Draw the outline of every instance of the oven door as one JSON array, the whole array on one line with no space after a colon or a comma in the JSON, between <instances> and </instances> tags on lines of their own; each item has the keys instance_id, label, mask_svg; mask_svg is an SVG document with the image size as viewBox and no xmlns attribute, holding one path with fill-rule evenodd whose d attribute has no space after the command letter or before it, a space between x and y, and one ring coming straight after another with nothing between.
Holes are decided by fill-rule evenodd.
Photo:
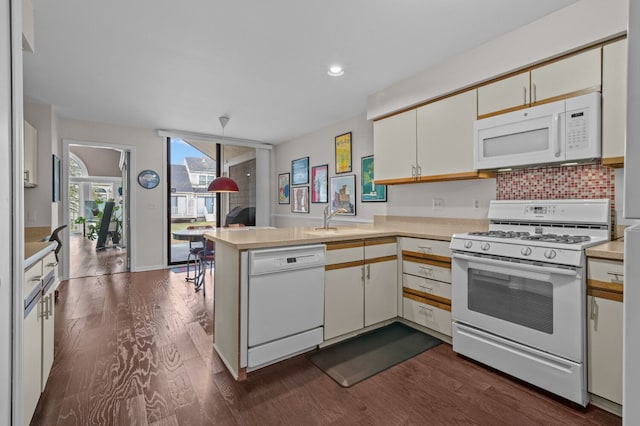
<instances>
[{"instance_id":1,"label":"oven door","mask_svg":"<svg viewBox=\"0 0 640 426\"><path fill-rule=\"evenodd\" d=\"M585 287L582 268L561 268L556 265L542 265L492 257L478 257L454 252L452 263L452 314L453 320L576 362L582 362L584 357L585 309Z\"/></svg>"}]
</instances>

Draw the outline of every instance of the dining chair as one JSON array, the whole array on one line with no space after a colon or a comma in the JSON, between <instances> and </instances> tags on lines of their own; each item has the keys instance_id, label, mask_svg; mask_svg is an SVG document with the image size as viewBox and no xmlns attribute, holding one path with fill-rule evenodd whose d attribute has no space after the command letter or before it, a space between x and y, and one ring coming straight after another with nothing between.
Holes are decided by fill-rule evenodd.
<instances>
[{"instance_id":1,"label":"dining chair","mask_svg":"<svg viewBox=\"0 0 640 426\"><path fill-rule=\"evenodd\" d=\"M204 248L197 253L198 260L197 277L194 283L196 292L202 288L204 297L206 294L205 283L205 279L207 267L209 268L211 278L213 275L213 268L215 257L215 243L207 239L204 244Z\"/></svg>"},{"instance_id":2,"label":"dining chair","mask_svg":"<svg viewBox=\"0 0 640 426\"><path fill-rule=\"evenodd\" d=\"M200 240L189 240L189 252L187 258L187 267L185 280L190 281L196 281L198 276L197 271L198 254L204 247L204 243ZM192 226L187 226L186 230L209 229L213 229L213 227L209 225L198 225L200 226L190 225ZM190 266L192 262L193 264L194 273L192 277L190 274Z\"/></svg>"}]
</instances>

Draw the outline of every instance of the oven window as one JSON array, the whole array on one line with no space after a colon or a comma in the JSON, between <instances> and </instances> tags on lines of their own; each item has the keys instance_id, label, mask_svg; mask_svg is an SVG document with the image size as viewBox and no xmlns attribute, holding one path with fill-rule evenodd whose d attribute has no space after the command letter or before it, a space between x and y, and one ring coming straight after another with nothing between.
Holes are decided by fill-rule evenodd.
<instances>
[{"instance_id":1,"label":"oven window","mask_svg":"<svg viewBox=\"0 0 640 426\"><path fill-rule=\"evenodd\" d=\"M480 313L529 328L550 334L553 334L553 285L549 282L469 268L468 277L468 309Z\"/></svg>"}]
</instances>

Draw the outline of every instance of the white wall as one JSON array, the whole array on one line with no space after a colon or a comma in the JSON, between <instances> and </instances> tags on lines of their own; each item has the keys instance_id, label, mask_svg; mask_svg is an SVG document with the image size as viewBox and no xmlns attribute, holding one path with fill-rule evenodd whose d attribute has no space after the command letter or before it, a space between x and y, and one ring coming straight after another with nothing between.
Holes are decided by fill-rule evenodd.
<instances>
[{"instance_id":1,"label":"white wall","mask_svg":"<svg viewBox=\"0 0 640 426\"><path fill-rule=\"evenodd\" d=\"M135 147L135 160L131 172L132 208L135 204L135 212L132 212L132 238L136 240L135 253L130 254L135 261L132 270L137 271L157 269L162 268L166 262L166 224L164 220L163 209L166 193L165 170L165 147L162 139L154 130L128 127L117 126L108 124L60 118L58 136L60 140L67 139L117 145L129 145ZM137 176L139 172L146 169L155 170L160 176L160 185L152 190L145 189L137 184Z\"/></svg>"},{"instance_id":2,"label":"white wall","mask_svg":"<svg viewBox=\"0 0 640 426\"><path fill-rule=\"evenodd\" d=\"M313 166L328 164L329 178L336 176L335 169L335 158L334 137L347 132L352 132L352 173L340 174L342 176L355 173L357 192L356 216L339 216L331 223L338 224L372 222L373 216L386 214L386 203L364 203L360 202L361 157L373 154L373 127L371 122L366 120L365 115L361 114L355 117L327 127L315 132L275 146L273 157L274 164L271 189L270 193L274 202L274 212L272 224L277 227L306 226L322 226L323 210L328 204L316 204L310 203L310 214L291 213L291 205L279 205L277 201L277 175L286 172L291 173L291 161L298 158L309 156L310 173Z\"/></svg>"},{"instance_id":3,"label":"white wall","mask_svg":"<svg viewBox=\"0 0 640 426\"><path fill-rule=\"evenodd\" d=\"M394 84L369 96L367 102L367 117L371 119L390 113L487 80L542 61L618 35L626 33L628 17L628 0L582 0L578 2L459 55L416 75Z\"/></svg>"},{"instance_id":4,"label":"white wall","mask_svg":"<svg viewBox=\"0 0 640 426\"><path fill-rule=\"evenodd\" d=\"M57 204L52 202L52 155L58 153L57 146L56 123L54 108L50 105L24 102L24 117L37 131L37 187L24 189L24 211L25 227L42 226L49 226L55 228L58 224L58 213Z\"/></svg>"}]
</instances>

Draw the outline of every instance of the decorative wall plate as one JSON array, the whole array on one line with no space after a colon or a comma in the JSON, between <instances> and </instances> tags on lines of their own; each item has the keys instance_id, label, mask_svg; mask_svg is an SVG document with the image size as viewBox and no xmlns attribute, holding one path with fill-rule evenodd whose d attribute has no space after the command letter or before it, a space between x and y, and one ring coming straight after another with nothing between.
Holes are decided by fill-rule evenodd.
<instances>
[{"instance_id":1,"label":"decorative wall plate","mask_svg":"<svg viewBox=\"0 0 640 426\"><path fill-rule=\"evenodd\" d=\"M160 179L158 173L152 170L142 170L138 175L138 183L144 188L148 189L152 189L158 186Z\"/></svg>"}]
</instances>

